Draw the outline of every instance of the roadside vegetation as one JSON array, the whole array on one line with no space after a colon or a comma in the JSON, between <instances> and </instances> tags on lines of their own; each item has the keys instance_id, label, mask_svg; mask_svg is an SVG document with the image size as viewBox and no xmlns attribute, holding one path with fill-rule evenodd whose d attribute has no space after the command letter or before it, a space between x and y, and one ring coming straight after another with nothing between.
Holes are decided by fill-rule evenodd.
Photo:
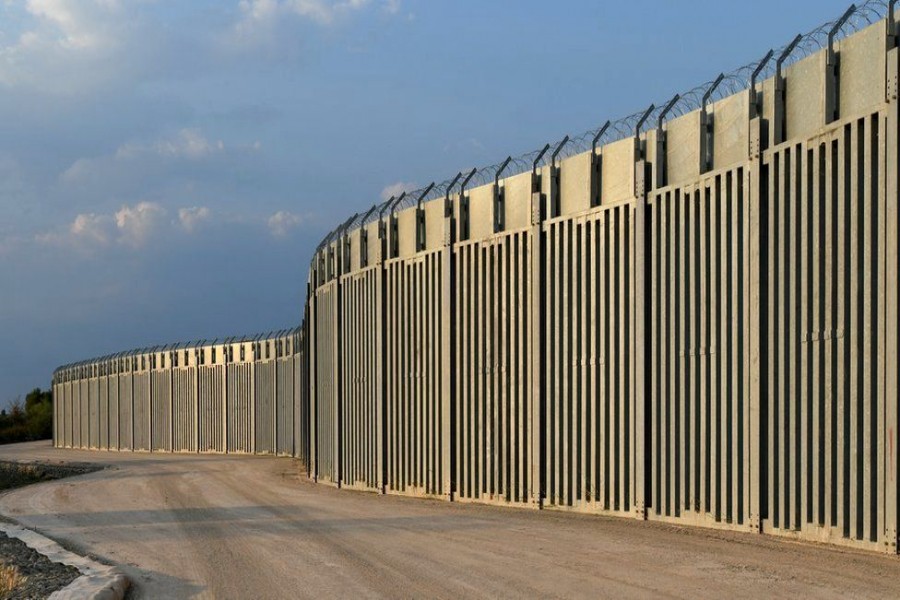
<instances>
[{"instance_id":1,"label":"roadside vegetation","mask_svg":"<svg viewBox=\"0 0 900 600\"><path fill-rule=\"evenodd\" d=\"M53 401L51 392L36 388L26 395L24 402L20 399L15 400L8 408L0 411L0 444L4 444L36 440L48 439L52 437Z\"/></svg>"},{"instance_id":2,"label":"roadside vegetation","mask_svg":"<svg viewBox=\"0 0 900 600\"><path fill-rule=\"evenodd\" d=\"M0 598L8 598L18 589L26 583L27 578L22 575L16 566L0 563Z\"/></svg>"}]
</instances>

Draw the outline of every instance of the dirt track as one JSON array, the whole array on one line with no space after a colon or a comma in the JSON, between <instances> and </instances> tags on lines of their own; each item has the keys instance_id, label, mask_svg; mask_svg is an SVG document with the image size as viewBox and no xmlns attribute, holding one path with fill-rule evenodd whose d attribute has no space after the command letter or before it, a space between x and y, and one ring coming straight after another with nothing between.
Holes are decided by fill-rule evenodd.
<instances>
[{"instance_id":1,"label":"dirt track","mask_svg":"<svg viewBox=\"0 0 900 600\"><path fill-rule=\"evenodd\" d=\"M475 506L342 491L310 483L297 477L295 463L289 459L219 456L202 457L54 450L47 442L0 447L0 460L93 461L113 468L73 478L39 484L0 495L0 512L73 548L121 565L134 581L138 597L292 598L303 597L761 597L900 597L900 559L793 543L748 535L679 528L658 524L582 515Z\"/></svg>"}]
</instances>

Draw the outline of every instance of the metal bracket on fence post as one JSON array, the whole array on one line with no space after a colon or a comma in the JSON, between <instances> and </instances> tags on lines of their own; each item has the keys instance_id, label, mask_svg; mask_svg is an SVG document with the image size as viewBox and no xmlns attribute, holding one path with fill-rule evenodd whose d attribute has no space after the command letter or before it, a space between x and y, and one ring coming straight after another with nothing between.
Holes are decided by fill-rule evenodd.
<instances>
[{"instance_id":1,"label":"metal bracket on fence post","mask_svg":"<svg viewBox=\"0 0 900 600\"><path fill-rule=\"evenodd\" d=\"M366 222L367 220L377 208L377 204L375 204L367 211L361 220L360 233L360 241L359 256L360 268L366 268L368 265L368 231L366 227Z\"/></svg>"},{"instance_id":2,"label":"metal bracket on fence post","mask_svg":"<svg viewBox=\"0 0 900 600\"><path fill-rule=\"evenodd\" d=\"M386 258L396 258L399 254L398 225L396 214L396 209L399 204L406 196L408 192L402 192L393 203L390 208L390 228L389 251L389 256Z\"/></svg>"},{"instance_id":3,"label":"metal bracket on fence post","mask_svg":"<svg viewBox=\"0 0 900 600\"><path fill-rule=\"evenodd\" d=\"M446 187L444 197L444 214L445 220L444 237L443 244L449 246L454 242L454 220L452 208L452 203L450 196L453 188L462 176L462 172L458 172Z\"/></svg>"},{"instance_id":4,"label":"metal bracket on fence post","mask_svg":"<svg viewBox=\"0 0 900 600\"><path fill-rule=\"evenodd\" d=\"M391 196L391 198L382 204L378 216L378 233L379 245L378 247L379 253L376 258L376 262L384 262L385 258L388 253L386 225L383 218L385 210L392 205L395 199L395 196Z\"/></svg>"},{"instance_id":5,"label":"metal bracket on fence post","mask_svg":"<svg viewBox=\"0 0 900 600\"><path fill-rule=\"evenodd\" d=\"M452 189L456 184L462 177L462 172L458 172L446 187L445 189L444 202L444 216L448 218L452 216L452 203L450 199L450 194L452 193Z\"/></svg>"},{"instance_id":6,"label":"metal bracket on fence post","mask_svg":"<svg viewBox=\"0 0 900 600\"><path fill-rule=\"evenodd\" d=\"M505 191L499 187L499 181L502 173L512 161L512 157L508 156L495 173L493 188L493 229L494 233L502 231L505 227Z\"/></svg>"},{"instance_id":7,"label":"metal bracket on fence post","mask_svg":"<svg viewBox=\"0 0 900 600\"><path fill-rule=\"evenodd\" d=\"M886 51L897 47L898 34L897 29L897 25L895 19L895 5L898 0L890 0L888 3L888 10L885 21L886 29Z\"/></svg>"},{"instance_id":8,"label":"metal bracket on fence post","mask_svg":"<svg viewBox=\"0 0 900 600\"><path fill-rule=\"evenodd\" d=\"M457 238L460 240L468 240L470 229L469 216L469 198L466 193L466 187L477 172L477 168L473 168L465 178L460 185L459 221L458 226L459 229Z\"/></svg>"},{"instance_id":9,"label":"metal bracket on fence post","mask_svg":"<svg viewBox=\"0 0 900 600\"><path fill-rule=\"evenodd\" d=\"M750 111L749 118L752 119L762 114L762 94L758 93L756 87L758 77L762 71L774 55L774 51L770 49L756 67L751 75L749 91L750 97L749 96Z\"/></svg>"},{"instance_id":10,"label":"metal bracket on fence post","mask_svg":"<svg viewBox=\"0 0 900 600\"><path fill-rule=\"evenodd\" d=\"M785 114L786 102L786 82L782 73L782 68L783 64L789 57L803 38L802 34L798 34L784 50L780 55L776 61L775 87L774 102L774 136L773 142L776 146L785 140L786 126L786 118Z\"/></svg>"},{"instance_id":11,"label":"metal bracket on fence post","mask_svg":"<svg viewBox=\"0 0 900 600\"><path fill-rule=\"evenodd\" d=\"M656 138L656 151L655 162L656 166L653 184L654 188L660 188L665 186L667 182L667 135L663 125L666 116L680 99L680 95L676 94L663 108L660 112L657 119ZM641 184L640 179L643 175L643 169L638 169L636 175L635 196L642 197L645 191L645 186ZM637 163L646 162L646 158L645 153L637 149L635 159ZM644 178L644 184L646 183L646 178Z\"/></svg>"},{"instance_id":12,"label":"metal bracket on fence post","mask_svg":"<svg viewBox=\"0 0 900 600\"><path fill-rule=\"evenodd\" d=\"M840 96L839 92L840 78L839 68L840 58L838 53L834 51L834 39L839 31L856 10L856 5L852 4L834 24L829 31L826 53L825 92L825 125L835 121L839 118L840 109L839 102Z\"/></svg>"},{"instance_id":13,"label":"metal bracket on fence post","mask_svg":"<svg viewBox=\"0 0 900 600\"><path fill-rule=\"evenodd\" d=\"M434 188L435 182L431 182L419 196L416 203L416 251L419 252L425 249L426 243L426 227L424 210L422 207L423 201L426 195Z\"/></svg>"},{"instance_id":14,"label":"metal bracket on fence post","mask_svg":"<svg viewBox=\"0 0 900 600\"><path fill-rule=\"evenodd\" d=\"M341 243L341 264L338 276L342 275L350 271L350 256L351 244L348 231L350 225L355 222L360 213L354 213L354 215L344 222L340 228L337 243Z\"/></svg>"},{"instance_id":15,"label":"metal bracket on fence post","mask_svg":"<svg viewBox=\"0 0 900 600\"><path fill-rule=\"evenodd\" d=\"M611 125L611 121L608 120L598 131L592 140L591 151L590 187L591 191L590 203L591 207L599 206L602 200L601 196L602 192L602 155L597 154L597 145L602 137Z\"/></svg>"},{"instance_id":16,"label":"metal bracket on fence post","mask_svg":"<svg viewBox=\"0 0 900 600\"><path fill-rule=\"evenodd\" d=\"M702 174L712 170L714 153L713 150L714 138L713 121L714 117L707 112L708 104L712 95L724 79L724 74L720 73L716 79L704 94L702 99L700 116L701 132L701 158L700 173Z\"/></svg>"},{"instance_id":17,"label":"metal bracket on fence post","mask_svg":"<svg viewBox=\"0 0 900 600\"><path fill-rule=\"evenodd\" d=\"M633 184L632 193L636 196L642 196L645 190L646 172L645 152L644 143L640 138L641 129L655 108L655 104L651 104L638 120L635 126L635 131L633 141Z\"/></svg>"},{"instance_id":18,"label":"metal bracket on fence post","mask_svg":"<svg viewBox=\"0 0 900 600\"><path fill-rule=\"evenodd\" d=\"M549 207L546 210L546 214L554 216L559 214L559 179L558 170L555 164L556 157L569 140L569 136L567 134L564 139L558 144L551 156L550 175L550 188L549 195L547 199ZM538 165L550 147L550 144L546 144L537 156L533 162L532 169L532 193L540 193L543 186L542 177L538 171Z\"/></svg>"}]
</instances>

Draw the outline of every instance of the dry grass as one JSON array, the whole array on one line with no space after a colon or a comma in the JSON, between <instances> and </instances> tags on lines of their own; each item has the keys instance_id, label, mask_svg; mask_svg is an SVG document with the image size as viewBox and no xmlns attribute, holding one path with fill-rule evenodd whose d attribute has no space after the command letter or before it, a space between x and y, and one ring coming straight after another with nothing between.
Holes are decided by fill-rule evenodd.
<instances>
[{"instance_id":1,"label":"dry grass","mask_svg":"<svg viewBox=\"0 0 900 600\"><path fill-rule=\"evenodd\" d=\"M22 575L16 567L3 564L0 564L0 597L8 597L14 591L25 583L27 578Z\"/></svg>"}]
</instances>

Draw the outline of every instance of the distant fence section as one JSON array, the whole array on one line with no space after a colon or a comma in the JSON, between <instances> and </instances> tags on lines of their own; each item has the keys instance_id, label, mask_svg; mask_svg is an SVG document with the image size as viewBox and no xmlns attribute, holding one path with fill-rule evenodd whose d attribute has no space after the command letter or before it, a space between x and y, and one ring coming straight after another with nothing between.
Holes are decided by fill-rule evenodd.
<instances>
[{"instance_id":1,"label":"distant fence section","mask_svg":"<svg viewBox=\"0 0 900 600\"><path fill-rule=\"evenodd\" d=\"M266 338L131 353L61 368L54 374L56 446L152 451L275 453L302 457L314 480L346 488L465 501L589 512L786 536L896 553L898 508L898 262L900 140L897 31L892 2L869 1L743 69L585 135L391 199L347 220L320 243L310 268L304 323L298 330Z\"/></svg>"},{"instance_id":2,"label":"distant fence section","mask_svg":"<svg viewBox=\"0 0 900 600\"><path fill-rule=\"evenodd\" d=\"M54 442L57 447L121 451L277 454L305 459L308 440L305 362L305 342L302 330L297 329L260 336L135 350L58 368L54 376Z\"/></svg>"}]
</instances>

